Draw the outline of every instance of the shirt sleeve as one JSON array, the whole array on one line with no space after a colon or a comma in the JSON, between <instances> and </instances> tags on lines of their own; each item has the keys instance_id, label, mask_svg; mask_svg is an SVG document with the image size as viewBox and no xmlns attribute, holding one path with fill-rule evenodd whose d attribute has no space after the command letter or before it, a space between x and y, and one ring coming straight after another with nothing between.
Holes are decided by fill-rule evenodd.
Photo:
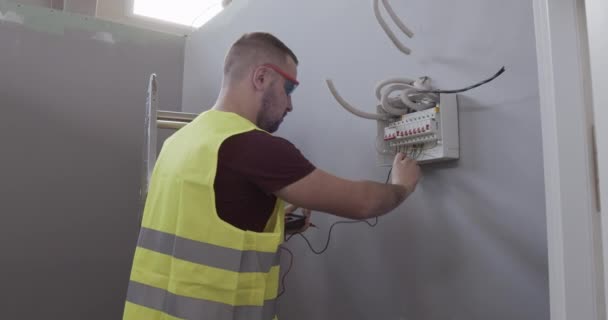
<instances>
[{"instance_id":1,"label":"shirt sleeve","mask_svg":"<svg viewBox=\"0 0 608 320\"><path fill-rule=\"evenodd\" d=\"M268 194L273 193L303 178L315 170L315 166L308 160L304 156L292 143L285 139L271 135L265 132L256 130L236 135L225 140L220 149L218 158L223 161L222 166L242 176L248 181L255 185Z\"/></svg>"}]
</instances>

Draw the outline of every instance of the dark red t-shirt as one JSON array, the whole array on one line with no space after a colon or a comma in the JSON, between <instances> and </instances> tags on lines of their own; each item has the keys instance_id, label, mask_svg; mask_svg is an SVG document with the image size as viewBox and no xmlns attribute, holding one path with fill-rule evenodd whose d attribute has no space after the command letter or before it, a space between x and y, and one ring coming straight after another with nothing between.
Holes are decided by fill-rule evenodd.
<instances>
[{"instance_id":1,"label":"dark red t-shirt","mask_svg":"<svg viewBox=\"0 0 608 320\"><path fill-rule=\"evenodd\" d=\"M216 208L221 219L240 229L258 232L262 232L273 211L276 198L273 193L297 181L311 173L315 168L292 143L282 138L276 137L261 131L255 130L233 136L225 140L221 145L218 156L218 166L214 185L216 200Z\"/></svg>"}]
</instances>

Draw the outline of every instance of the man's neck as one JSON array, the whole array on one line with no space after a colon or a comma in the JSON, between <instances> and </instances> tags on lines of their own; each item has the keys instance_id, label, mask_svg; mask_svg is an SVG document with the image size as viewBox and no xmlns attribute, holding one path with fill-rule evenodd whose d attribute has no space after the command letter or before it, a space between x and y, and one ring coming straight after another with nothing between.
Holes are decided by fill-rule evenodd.
<instances>
[{"instance_id":1,"label":"man's neck","mask_svg":"<svg viewBox=\"0 0 608 320\"><path fill-rule=\"evenodd\" d=\"M251 106L252 100L244 101L237 96L229 93L224 93L223 89L218 99L215 104L213 108L215 110L227 112L231 112L237 114L253 123L257 125L257 111Z\"/></svg>"}]
</instances>

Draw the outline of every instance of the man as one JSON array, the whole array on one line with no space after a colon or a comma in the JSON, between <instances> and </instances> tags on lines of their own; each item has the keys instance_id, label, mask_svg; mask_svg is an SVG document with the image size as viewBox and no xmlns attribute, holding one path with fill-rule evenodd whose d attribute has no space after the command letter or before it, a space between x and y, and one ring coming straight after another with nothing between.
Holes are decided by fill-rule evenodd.
<instances>
[{"instance_id":1,"label":"man","mask_svg":"<svg viewBox=\"0 0 608 320\"><path fill-rule=\"evenodd\" d=\"M292 109L291 94L297 85L297 56L278 39L268 33L250 33L243 36L233 45L226 56L222 88L215 106L178 131L165 142L154 169L133 264L124 316L125 320L145 319L268 320L276 318L275 305L279 275L278 251L284 235L284 200L296 206L353 219L367 219L387 213L396 207L413 192L420 176L420 170L415 161L398 154L394 159L391 184L341 179L315 167L287 140L270 135L278 129L284 118Z\"/></svg>"}]
</instances>

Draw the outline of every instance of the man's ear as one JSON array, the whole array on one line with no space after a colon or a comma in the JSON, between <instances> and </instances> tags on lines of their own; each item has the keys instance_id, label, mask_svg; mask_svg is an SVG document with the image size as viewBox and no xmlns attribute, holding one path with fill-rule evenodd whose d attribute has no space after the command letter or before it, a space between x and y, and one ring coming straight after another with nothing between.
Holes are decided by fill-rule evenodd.
<instances>
[{"instance_id":1,"label":"man's ear","mask_svg":"<svg viewBox=\"0 0 608 320\"><path fill-rule=\"evenodd\" d=\"M262 66L260 66L255 69L253 73L252 78L253 85L256 90L263 91L270 85L270 74L268 68L266 68Z\"/></svg>"}]
</instances>

